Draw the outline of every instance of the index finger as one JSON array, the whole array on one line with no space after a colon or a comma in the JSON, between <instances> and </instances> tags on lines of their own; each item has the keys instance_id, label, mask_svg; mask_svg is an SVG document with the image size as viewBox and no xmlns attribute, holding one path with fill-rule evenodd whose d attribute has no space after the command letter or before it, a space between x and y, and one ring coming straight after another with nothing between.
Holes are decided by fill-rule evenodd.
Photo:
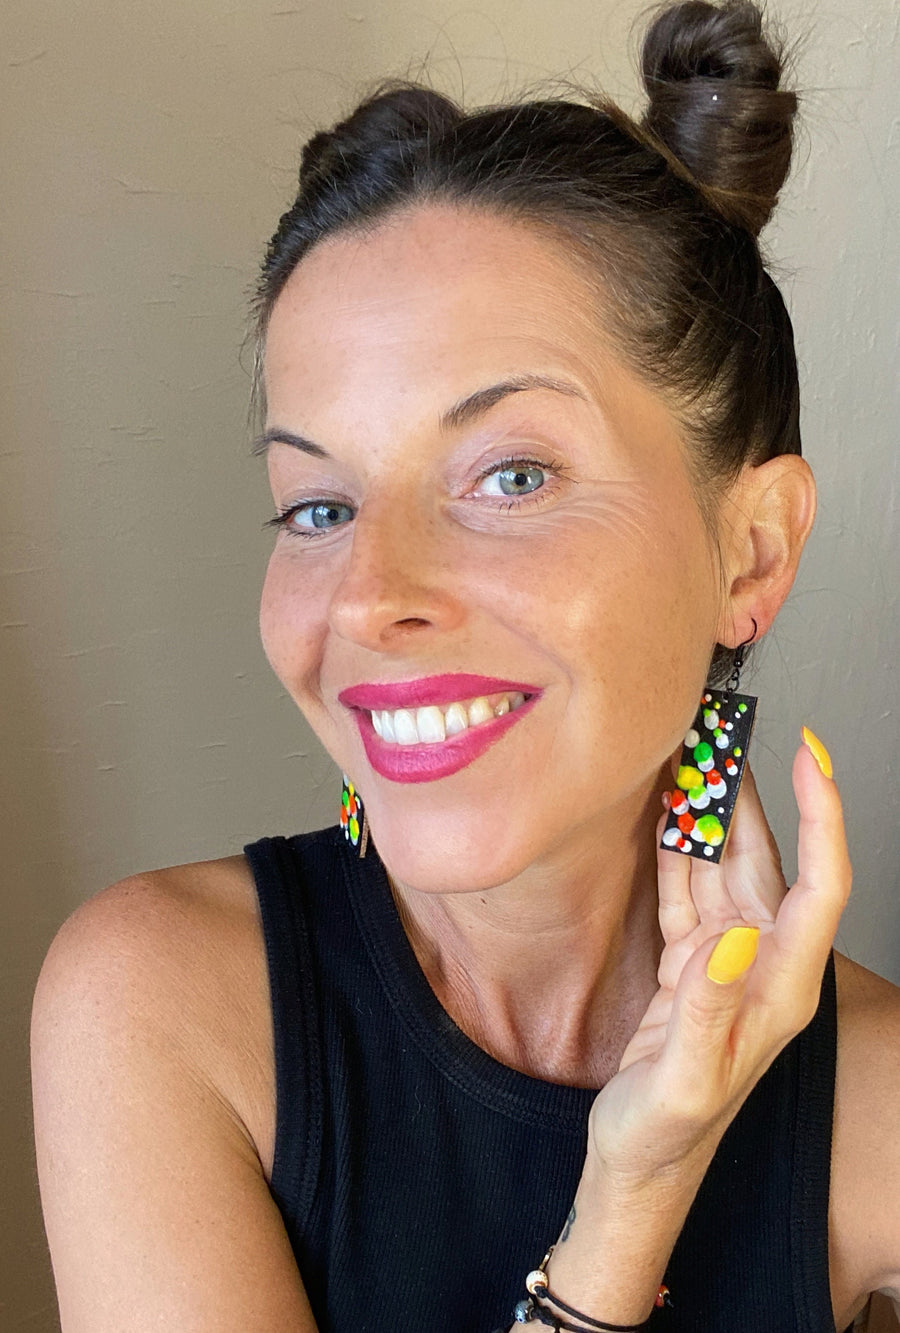
<instances>
[{"instance_id":1,"label":"index finger","mask_svg":"<svg viewBox=\"0 0 900 1333\"><path fill-rule=\"evenodd\" d=\"M798 841L798 879L784 899L776 918L774 936L778 951L787 971L796 982L805 976L820 978L850 891L852 873L846 840L841 800L835 781L823 769L806 740L795 756L792 773L793 784L800 814ZM827 752L821 747L826 769L830 768ZM822 745L810 732L812 742Z\"/></svg>"}]
</instances>

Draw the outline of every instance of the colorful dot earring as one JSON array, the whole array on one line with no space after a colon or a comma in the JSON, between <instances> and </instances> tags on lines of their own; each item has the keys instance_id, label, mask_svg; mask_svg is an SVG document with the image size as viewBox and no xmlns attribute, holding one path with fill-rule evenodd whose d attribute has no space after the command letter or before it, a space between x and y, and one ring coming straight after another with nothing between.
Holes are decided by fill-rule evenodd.
<instances>
[{"instance_id":1,"label":"colorful dot earring","mask_svg":"<svg viewBox=\"0 0 900 1333\"><path fill-rule=\"evenodd\" d=\"M670 794L670 809L662 835L661 847L715 863L719 862L724 850L744 770L756 711L757 697L737 692L746 649L756 638L757 622L753 619L753 635L735 650L733 668L723 690L708 686L704 691L697 714L685 737L674 788Z\"/></svg>"},{"instance_id":2,"label":"colorful dot earring","mask_svg":"<svg viewBox=\"0 0 900 1333\"><path fill-rule=\"evenodd\" d=\"M340 823L347 841L358 850L360 858L365 858L368 840L368 820L360 797L353 784L346 774L342 774L342 788L340 814Z\"/></svg>"}]
</instances>

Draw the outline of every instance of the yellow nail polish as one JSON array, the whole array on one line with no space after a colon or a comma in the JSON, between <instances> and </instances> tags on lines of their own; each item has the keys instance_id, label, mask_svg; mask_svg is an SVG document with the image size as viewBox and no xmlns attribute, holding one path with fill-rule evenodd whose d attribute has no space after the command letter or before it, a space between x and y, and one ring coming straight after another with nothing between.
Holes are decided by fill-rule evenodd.
<instances>
[{"instance_id":1,"label":"yellow nail polish","mask_svg":"<svg viewBox=\"0 0 900 1333\"><path fill-rule=\"evenodd\" d=\"M830 755L823 744L808 727L802 726L802 738L816 760L823 774L828 778L833 778L833 767Z\"/></svg>"},{"instance_id":2,"label":"yellow nail polish","mask_svg":"<svg viewBox=\"0 0 900 1333\"><path fill-rule=\"evenodd\" d=\"M749 968L756 956L760 929L753 927L734 927L725 932L711 955L707 968L707 977L718 984L726 984L735 980Z\"/></svg>"}]
</instances>

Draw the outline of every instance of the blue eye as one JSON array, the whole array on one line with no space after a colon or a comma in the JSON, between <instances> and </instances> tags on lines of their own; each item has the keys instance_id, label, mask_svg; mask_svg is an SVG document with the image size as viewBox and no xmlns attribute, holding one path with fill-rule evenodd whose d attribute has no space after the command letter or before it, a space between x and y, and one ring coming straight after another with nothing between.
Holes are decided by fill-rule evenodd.
<instances>
[{"instance_id":1,"label":"blue eye","mask_svg":"<svg viewBox=\"0 0 900 1333\"><path fill-rule=\"evenodd\" d=\"M319 533L329 532L341 523L343 516L353 517L352 506L340 503L319 501L291 506L280 512L272 519L268 520L265 526L284 529L292 535L303 537L313 537ZM310 522L299 522L300 515L308 515Z\"/></svg>"},{"instance_id":2,"label":"blue eye","mask_svg":"<svg viewBox=\"0 0 900 1333\"><path fill-rule=\"evenodd\" d=\"M496 480L500 488L499 494L507 496L515 496L529 494L544 485L544 468L523 462L505 466L496 472L488 475L484 480Z\"/></svg>"}]
</instances>

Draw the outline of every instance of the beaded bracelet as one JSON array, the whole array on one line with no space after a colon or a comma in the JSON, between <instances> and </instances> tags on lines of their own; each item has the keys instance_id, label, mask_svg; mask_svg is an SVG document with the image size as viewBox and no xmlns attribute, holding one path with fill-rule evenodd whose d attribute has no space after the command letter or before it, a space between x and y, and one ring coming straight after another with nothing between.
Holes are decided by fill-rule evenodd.
<instances>
[{"instance_id":1,"label":"beaded bracelet","mask_svg":"<svg viewBox=\"0 0 900 1333\"><path fill-rule=\"evenodd\" d=\"M536 1320L556 1330L566 1330L572 1333L588 1333L592 1330L599 1330L603 1333L638 1333L646 1327L646 1321L636 1325L620 1325L597 1320L568 1305L550 1291L546 1268L555 1247L552 1246L537 1269L531 1271L524 1280L531 1297L519 1302L514 1311L515 1322L524 1323ZM548 1301L570 1316L583 1322L579 1324L568 1323L539 1303L541 1299ZM668 1288L661 1284L658 1291L654 1306L671 1305Z\"/></svg>"}]
</instances>

